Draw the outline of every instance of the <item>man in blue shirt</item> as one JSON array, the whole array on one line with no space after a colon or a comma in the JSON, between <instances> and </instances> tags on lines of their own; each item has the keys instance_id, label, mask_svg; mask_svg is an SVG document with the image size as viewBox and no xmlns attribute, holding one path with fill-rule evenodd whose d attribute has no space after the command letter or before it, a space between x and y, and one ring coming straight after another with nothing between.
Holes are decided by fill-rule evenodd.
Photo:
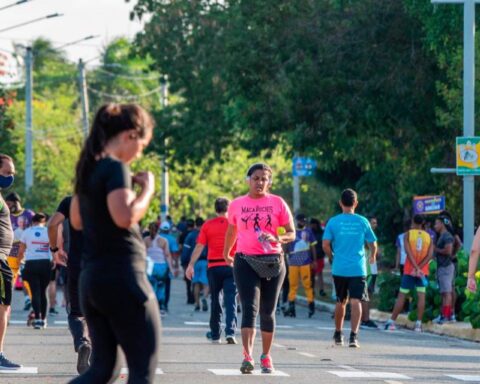
<instances>
[{"instance_id":1,"label":"man in blue shirt","mask_svg":"<svg viewBox=\"0 0 480 384\"><path fill-rule=\"evenodd\" d=\"M337 301L335 312L335 327L334 340L336 345L343 345L343 335L342 331L347 301L350 297L351 311L351 331L349 343L350 347L359 347L358 338L358 331L362 312L361 301L368 301L366 278L367 273L366 266L365 243L367 243L370 250L370 263L375 263L377 250L376 237L367 219L361 215L355 214L355 210L358 205L357 193L351 189L347 189L342 192L339 203L342 209L342 213L330 219L325 230L322 243L324 251L331 261L333 257L332 273L336 291Z\"/></svg>"}]
</instances>

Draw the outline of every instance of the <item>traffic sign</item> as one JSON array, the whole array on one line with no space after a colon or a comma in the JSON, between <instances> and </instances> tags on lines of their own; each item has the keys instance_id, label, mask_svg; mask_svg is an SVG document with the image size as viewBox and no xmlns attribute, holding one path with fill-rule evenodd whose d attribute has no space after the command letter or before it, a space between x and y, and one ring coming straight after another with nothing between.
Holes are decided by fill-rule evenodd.
<instances>
[{"instance_id":1,"label":"traffic sign","mask_svg":"<svg viewBox=\"0 0 480 384\"><path fill-rule=\"evenodd\" d=\"M292 172L293 176L297 176L301 177L308 176L312 176L314 172L314 171L317 167L317 163L314 159L306 157L295 157L293 158L292 167Z\"/></svg>"}]
</instances>

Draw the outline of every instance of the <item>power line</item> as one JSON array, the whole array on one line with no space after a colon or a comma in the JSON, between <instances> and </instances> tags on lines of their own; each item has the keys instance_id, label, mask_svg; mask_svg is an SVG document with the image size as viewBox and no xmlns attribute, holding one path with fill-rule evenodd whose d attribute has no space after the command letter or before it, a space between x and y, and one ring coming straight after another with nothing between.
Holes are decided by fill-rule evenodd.
<instances>
[{"instance_id":1,"label":"power line","mask_svg":"<svg viewBox=\"0 0 480 384\"><path fill-rule=\"evenodd\" d=\"M144 81L153 80L157 80L163 77L163 75L138 76L134 75L119 74L105 70L101 68L97 68L93 71L99 72L106 75L106 76L115 77L133 80L146 80Z\"/></svg>"},{"instance_id":2,"label":"power line","mask_svg":"<svg viewBox=\"0 0 480 384\"><path fill-rule=\"evenodd\" d=\"M137 100L140 98L142 98L150 96L161 91L162 87L163 86L160 86L150 91L146 92L142 94L135 95L129 94L124 95L116 94L112 94L98 90L94 88L87 86L87 89L91 92L99 96L119 100Z\"/></svg>"}]
</instances>

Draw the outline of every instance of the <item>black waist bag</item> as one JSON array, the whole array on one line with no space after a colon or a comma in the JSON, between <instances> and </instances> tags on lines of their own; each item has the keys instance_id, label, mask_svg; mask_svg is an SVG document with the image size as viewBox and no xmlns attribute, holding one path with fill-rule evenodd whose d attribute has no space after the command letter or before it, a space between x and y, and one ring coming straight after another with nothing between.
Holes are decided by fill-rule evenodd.
<instances>
[{"instance_id":1,"label":"black waist bag","mask_svg":"<svg viewBox=\"0 0 480 384\"><path fill-rule=\"evenodd\" d=\"M250 266L257 274L261 278L271 279L271 278L279 276L281 272L283 261L283 257L281 254L261 255L251 255L239 254L236 256L246 261Z\"/></svg>"}]
</instances>

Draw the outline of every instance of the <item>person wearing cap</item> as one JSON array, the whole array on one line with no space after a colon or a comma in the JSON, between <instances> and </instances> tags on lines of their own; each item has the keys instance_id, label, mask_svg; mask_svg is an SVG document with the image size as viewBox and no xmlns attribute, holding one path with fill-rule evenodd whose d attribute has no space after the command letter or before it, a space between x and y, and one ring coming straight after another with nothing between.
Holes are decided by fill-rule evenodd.
<instances>
[{"instance_id":1,"label":"person wearing cap","mask_svg":"<svg viewBox=\"0 0 480 384\"><path fill-rule=\"evenodd\" d=\"M170 233L172 226L169 221L163 221L160 225L160 229L159 233L160 237L165 238L168 242L170 253L172 257L172 265L175 269L176 267L175 259L178 261L179 249L178 243L175 237ZM164 311L168 313L168 306L170 297L171 283L171 279L169 273L166 278L165 285L165 304ZM175 271L170 271L173 273Z\"/></svg>"},{"instance_id":2,"label":"person wearing cap","mask_svg":"<svg viewBox=\"0 0 480 384\"><path fill-rule=\"evenodd\" d=\"M367 274L366 263L365 243L367 243L370 250L370 263L375 262L377 250L377 239L367 218L355 213L358 203L357 193L351 189L347 189L342 192L339 204L342 209L342 213L333 217L328 221L323 238L323 248L329 260L333 260L332 272L337 299L335 311L335 326L334 341L336 345L342 346L344 342L343 326L347 302L350 298L351 312L351 329L349 346L353 348L359 348L358 333L362 312L361 301L369 301L366 279Z\"/></svg>"},{"instance_id":3,"label":"person wearing cap","mask_svg":"<svg viewBox=\"0 0 480 384\"><path fill-rule=\"evenodd\" d=\"M317 241L311 229L307 225L306 216L300 212L296 217L297 226L296 227L296 240L288 245L288 276L290 288L288 298L289 306L285 312L285 316L296 317L295 302L300 279L303 286L308 303L308 316L312 317L315 311L314 295L312 285L311 271L317 257L315 245Z\"/></svg>"},{"instance_id":4,"label":"person wearing cap","mask_svg":"<svg viewBox=\"0 0 480 384\"><path fill-rule=\"evenodd\" d=\"M9 256L7 257L7 261L14 275L14 283L17 279L20 271L21 265L18 260L18 256L21 232L32 225L32 220L35 213L31 210L22 207L20 196L17 193L13 192L6 196L5 201L10 211L10 217L12 228L14 232L14 241ZM24 310L28 311L31 307L31 299L30 301L31 293L30 288L27 282L22 283L24 287L25 305Z\"/></svg>"}]
</instances>

